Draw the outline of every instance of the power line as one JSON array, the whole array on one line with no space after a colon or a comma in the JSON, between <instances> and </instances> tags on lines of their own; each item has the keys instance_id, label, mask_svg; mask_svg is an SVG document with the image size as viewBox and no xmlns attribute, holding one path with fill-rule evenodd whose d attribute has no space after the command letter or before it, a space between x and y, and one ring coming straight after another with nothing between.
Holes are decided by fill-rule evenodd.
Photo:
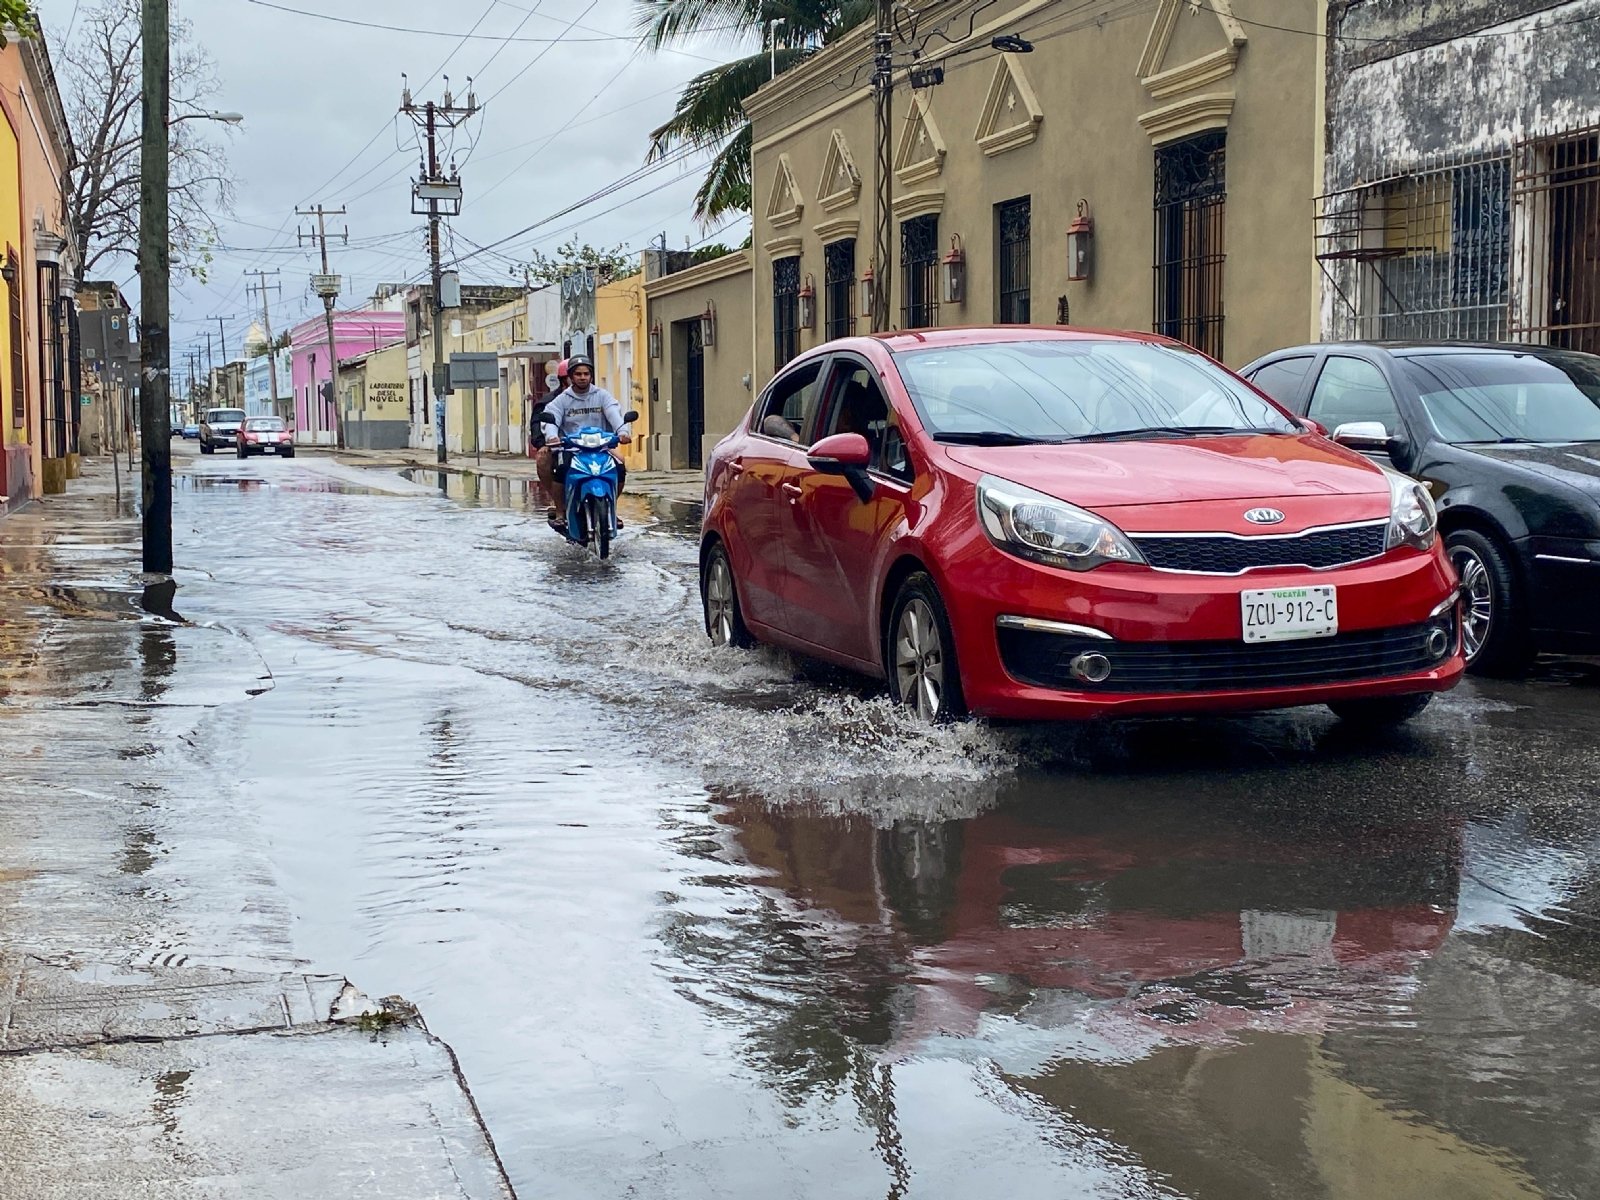
<instances>
[{"instance_id":1,"label":"power line","mask_svg":"<svg viewBox=\"0 0 1600 1200\"><path fill-rule=\"evenodd\" d=\"M593 37L575 38L518 36L504 39L499 35L469 33L459 34L453 31L415 28L372 22L290 7L265 0L246 0L251 4L295 15L341 24L390 32L470 40L503 41L533 44L550 44L563 41L577 43L632 42L639 40L635 34L603 34ZM744 29L744 24L732 24L725 26L709 28L698 32L710 33Z\"/></svg>"}]
</instances>

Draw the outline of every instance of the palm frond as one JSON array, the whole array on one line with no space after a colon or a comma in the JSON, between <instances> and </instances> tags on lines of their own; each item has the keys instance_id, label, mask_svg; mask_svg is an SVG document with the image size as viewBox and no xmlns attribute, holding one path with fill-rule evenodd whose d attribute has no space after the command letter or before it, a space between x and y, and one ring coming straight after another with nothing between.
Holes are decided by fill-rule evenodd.
<instances>
[{"instance_id":1,"label":"palm frond","mask_svg":"<svg viewBox=\"0 0 1600 1200\"><path fill-rule=\"evenodd\" d=\"M767 55L757 54L706 70L686 83L671 118L651 133L650 159L658 158L679 143L713 141L729 136L745 124L743 103L768 77L770 67Z\"/></svg>"},{"instance_id":2,"label":"palm frond","mask_svg":"<svg viewBox=\"0 0 1600 1200\"><path fill-rule=\"evenodd\" d=\"M752 133L747 122L713 159L695 196L696 216L703 224L709 224L728 214L750 212L752 200L751 161Z\"/></svg>"}]
</instances>

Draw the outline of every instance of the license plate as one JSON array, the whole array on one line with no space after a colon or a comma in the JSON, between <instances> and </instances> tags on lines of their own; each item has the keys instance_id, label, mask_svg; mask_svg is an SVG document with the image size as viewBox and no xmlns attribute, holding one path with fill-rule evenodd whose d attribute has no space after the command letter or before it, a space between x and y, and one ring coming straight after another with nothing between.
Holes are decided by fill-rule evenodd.
<instances>
[{"instance_id":1,"label":"license plate","mask_svg":"<svg viewBox=\"0 0 1600 1200\"><path fill-rule=\"evenodd\" d=\"M1336 588L1330 584L1313 586L1242 591L1241 598L1243 637L1246 642L1265 642L1329 637L1338 633L1338 622Z\"/></svg>"}]
</instances>

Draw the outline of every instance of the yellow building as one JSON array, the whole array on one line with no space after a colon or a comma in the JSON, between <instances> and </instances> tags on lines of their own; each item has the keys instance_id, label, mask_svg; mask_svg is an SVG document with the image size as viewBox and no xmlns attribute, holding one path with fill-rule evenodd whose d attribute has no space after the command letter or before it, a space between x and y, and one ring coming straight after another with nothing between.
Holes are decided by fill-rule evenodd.
<instances>
[{"instance_id":1,"label":"yellow building","mask_svg":"<svg viewBox=\"0 0 1600 1200\"><path fill-rule=\"evenodd\" d=\"M665 466L651 436L650 407L646 393L646 374L641 361L648 352L649 337L646 328L646 308L643 291L643 272L601 286L596 289L596 326L595 365L597 381L617 399L624 411L633 410L641 414L632 427L633 442L622 450L628 469L646 469Z\"/></svg>"},{"instance_id":2,"label":"yellow building","mask_svg":"<svg viewBox=\"0 0 1600 1200\"><path fill-rule=\"evenodd\" d=\"M338 391L347 447L357 449L399 449L408 446L409 428L407 405L407 354L403 338L359 357L343 359L340 364Z\"/></svg>"}]
</instances>

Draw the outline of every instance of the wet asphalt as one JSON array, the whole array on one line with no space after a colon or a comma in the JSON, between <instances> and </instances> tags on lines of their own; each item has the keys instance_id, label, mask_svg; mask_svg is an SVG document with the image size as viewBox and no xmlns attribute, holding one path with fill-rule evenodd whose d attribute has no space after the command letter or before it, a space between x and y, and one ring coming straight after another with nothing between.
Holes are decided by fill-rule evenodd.
<instances>
[{"instance_id":1,"label":"wet asphalt","mask_svg":"<svg viewBox=\"0 0 1600 1200\"><path fill-rule=\"evenodd\" d=\"M160 792L125 851L142 886L178 888L195 919L162 931L161 954L347 974L372 995L403 994L455 1050L512 1179L523 1197L1523 1197L1592 1197L1600 1171L1600 665L1554 659L1524 683L1469 681L1399 733L1355 735L1321 711L1119 725L917 728L869 686L766 652L712 651L698 629L693 508L625 497L628 528L608 564L558 543L523 482L415 471L403 480L313 458L238 462L181 451L175 509L181 625L129 620L123 636L161 722L134 728L125 770ZM106 559L63 544L30 548L30 575L0 529L0 559L19 586L12 613L119 605ZM191 845L182 814L197 788L224 794L236 820Z\"/></svg>"}]
</instances>

